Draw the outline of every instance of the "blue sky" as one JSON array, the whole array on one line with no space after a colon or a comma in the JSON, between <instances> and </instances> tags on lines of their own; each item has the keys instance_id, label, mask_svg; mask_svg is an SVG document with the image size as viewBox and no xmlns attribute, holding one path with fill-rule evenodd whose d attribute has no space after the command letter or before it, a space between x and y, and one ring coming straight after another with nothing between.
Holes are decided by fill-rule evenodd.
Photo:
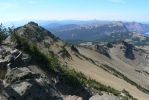
<instances>
[{"instance_id":1,"label":"blue sky","mask_svg":"<svg viewBox=\"0 0 149 100\"><path fill-rule=\"evenodd\" d=\"M1 22L8 21L30 20L92 20L96 19L101 20L113 20L120 21L118 20L127 21L132 21L149 22L149 0L0 0L0 20Z\"/></svg>"}]
</instances>

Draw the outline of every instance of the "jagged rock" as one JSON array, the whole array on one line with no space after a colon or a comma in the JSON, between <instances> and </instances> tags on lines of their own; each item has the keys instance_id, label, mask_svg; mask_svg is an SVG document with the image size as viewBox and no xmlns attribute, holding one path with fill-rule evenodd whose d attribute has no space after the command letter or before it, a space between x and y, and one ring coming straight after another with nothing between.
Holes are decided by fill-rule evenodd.
<instances>
[{"instance_id":1,"label":"jagged rock","mask_svg":"<svg viewBox=\"0 0 149 100\"><path fill-rule=\"evenodd\" d=\"M135 56L133 50L133 48L134 50L133 45L123 41L123 43L125 47L125 57L129 59L134 60L135 58Z\"/></svg>"},{"instance_id":2,"label":"jagged rock","mask_svg":"<svg viewBox=\"0 0 149 100\"><path fill-rule=\"evenodd\" d=\"M10 63L14 62L14 57L15 56L9 55L7 57L8 62Z\"/></svg>"},{"instance_id":3,"label":"jagged rock","mask_svg":"<svg viewBox=\"0 0 149 100\"><path fill-rule=\"evenodd\" d=\"M10 53L14 56L17 56L19 54L19 50L17 49L14 50Z\"/></svg>"},{"instance_id":4,"label":"jagged rock","mask_svg":"<svg viewBox=\"0 0 149 100\"><path fill-rule=\"evenodd\" d=\"M0 50L0 55L4 55L6 51L5 49L1 47Z\"/></svg>"},{"instance_id":5,"label":"jagged rock","mask_svg":"<svg viewBox=\"0 0 149 100\"><path fill-rule=\"evenodd\" d=\"M28 68L24 67L22 68L15 68L11 69L11 71L10 72L6 74L6 78L5 79L6 83L11 84L14 82L26 79L31 79L37 77L37 75L31 72Z\"/></svg>"},{"instance_id":6,"label":"jagged rock","mask_svg":"<svg viewBox=\"0 0 149 100\"><path fill-rule=\"evenodd\" d=\"M31 60L31 58L29 55L22 52L17 49L10 48L12 47L10 46L4 46L0 47L2 48L0 52L1 53L0 55L4 58L0 58L0 70L2 71L0 74L0 79L3 79L1 80L0 81L0 100L62 100L62 97L58 90L55 87L53 83L50 83L49 79L48 79L45 77L43 77L39 74L33 72L27 68L27 64L29 64ZM26 67L21 67L24 66ZM17 68L18 67L20 68ZM2 73L3 72L5 73Z\"/></svg>"},{"instance_id":7,"label":"jagged rock","mask_svg":"<svg viewBox=\"0 0 149 100\"><path fill-rule=\"evenodd\" d=\"M7 69L7 65L8 61L4 59L0 59L0 72L1 70L0 75L0 79L4 79Z\"/></svg>"},{"instance_id":8,"label":"jagged rock","mask_svg":"<svg viewBox=\"0 0 149 100\"><path fill-rule=\"evenodd\" d=\"M0 60L0 67L6 67L8 62L8 60L4 59L5 60Z\"/></svg>"},{"instance_id":9,"label":"jagged rock","mask_svg":"<svg viewBox=\"0 0 149 100\"><path fill-rule=\"evenodd\" d=\"M113 44L112 43L108 43L107 46L109 48L113 48Z\"/></svg>"},{"instance_id":10,"label":"jagged rock","mask_svg":"<svg viewBox=\"0 0 149 100\"><path fill-rule=\"evenodd\" d=\"M59 55L64 58L67 58L72 59L71 56L68 51L64 48L62 51L58 52L58 56Z\"/></svg>"},{"instance_id":11,"label":"jagged rock","mask_svg":"<svg viewBox=\"0 0 149 100\"><path fill-rule=\"evenodd\" d=\"M2 90L3 86L3 82L0 78L0 92Z\"/></svg>"},{"instance_id":12,"label":"jagged rock","mask_svg":"<svg viewBox=\"0 0 149 100\"><path fill-rule=\"evenodd\" d=\"M71 46L71 50L76 51L74 52L79 53L79 51L77 47L73 45Z\"/></svg>"},{"instance_id":13,"label":"jagged rock","mask_svg":"<svg viewBox=\"0 0 149 100\"><path fill-rule=\"evenodd\" d=\"M61 94L58 91L54 86L55 85L50 84L47 80L34 73L29 70L29 69L25 67L23 68L14 68L9 72L11 73L7 73L5 81L5 87L2 92L3 98L8 98L4 100L62 100ZM2 98L1 95L0 97Z\"/></svg>"},{"instance_id":14,"label":"jagged rock","mask_svg":"<svg viewBox=\"0 0 149 100\"><path fill-rule=\"evenodd\" d=\"M16 49L13 51L12 51L11 55L14 56L14 60L16 61L20 61L22 57L22 52Z\"/></svg>"},{"instance_id":15,"label":"jagged rock","mask_svg":"<svg viewBox=\"0 0 149 100\"><path fill-rule=\"evenodd\" d=\"M22 59L23 63L28 64L31 60L31 56L30 56L27 54L23 54Z\"/></svg>"},{"instance_id":16,"label":"jagged rock","mask_svg":"<svg viewBox=\"0 0 149 100\"><path fill-rule=\"evenodd\" d=\"M110 56L108 48L104 47L105 46L96 45L95 47L98 52L104 55L109 58L111 58L111 56Z\"/></svg>"}]
</instances>

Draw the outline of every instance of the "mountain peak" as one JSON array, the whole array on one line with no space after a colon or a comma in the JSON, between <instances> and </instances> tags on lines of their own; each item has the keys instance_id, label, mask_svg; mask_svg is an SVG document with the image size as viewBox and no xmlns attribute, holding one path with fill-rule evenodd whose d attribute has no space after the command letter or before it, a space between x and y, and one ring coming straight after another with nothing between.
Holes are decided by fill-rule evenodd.
<instances>
[{"instance_id":1,"label":"mountain peak","mask_svg":"<svg viewBox=\"0 0 149 100\"><path fill-rule=\"evenodd\" d=\"M26 25L31 25L38 26L38 24L32 21L31 21Z\"/></svg>"},{"instance_id":2,"label":"mountain peak","mask_svg":"<svg viewBox=\"0 0 149 100\"><path fill-rule=\"evenodd\" d=\"M36 42L40 42L48 38L50 38L51 41L57 40L57 39L53 34L37 24L37 23L30 21L32 22L30 22L27 24L16 29L16 33L21 36L25 37L30 40Z\"/></svg>"}]
</instances>

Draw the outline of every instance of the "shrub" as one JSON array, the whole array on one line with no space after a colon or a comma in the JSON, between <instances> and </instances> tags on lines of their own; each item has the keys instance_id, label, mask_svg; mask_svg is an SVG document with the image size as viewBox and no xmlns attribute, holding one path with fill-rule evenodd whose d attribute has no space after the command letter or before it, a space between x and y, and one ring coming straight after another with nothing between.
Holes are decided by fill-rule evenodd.
<instances>
[{"instance_id":1,"label":"shrub","mask_svg":"<svg viewBox=\"0 0 149 100\"><path fill-rule=\"evenodd\" d=\"M1 23L0 25L0 44L5 38L6 40L6 38L8 35L8 31Z\"/></svg>"},{"instance_id":2,"label":"shrub","mask_svg":"<svg viewBox=\"0 0 149 100\"><path fill-rule=\"evenodd\" d=\"M106 71L110 72L114 75L118 77L123 79L129 83L137 87L138 89L147 94L149 94L149 90L141 86L135 82L131 80L127 77L118 71L111 67L107 65L104 65L100 67L102 68Z\"/></svg>"}]
</instances>

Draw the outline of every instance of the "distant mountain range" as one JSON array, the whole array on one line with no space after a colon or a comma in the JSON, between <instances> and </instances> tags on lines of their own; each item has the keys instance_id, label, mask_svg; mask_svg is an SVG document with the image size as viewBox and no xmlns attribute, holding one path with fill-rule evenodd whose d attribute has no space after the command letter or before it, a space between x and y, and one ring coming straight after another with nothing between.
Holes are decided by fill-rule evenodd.
<instances>
[{"instance_id":1,"label":"distant mountain range","mask_svg":"<svg viewBox=\"0 0 149 100\"><path fill-rule=\"evenodd\" d=\"M34 22L36 22L40 25L42 26L53 33L56 36L60 38L65 41L72 43L92 42L109 42L117 40L125 40L133 42L135 44L147 44L149 41L148 35L146 35L149 31L149 24L145 23L133 22L112 21L108 21L92 20L87 21L75 20L68 20L50 21L46 20L44 21L38 20ZM18 27L23 25L27 22L25 21L20 21L16 22L2 23L6 26L10 26L15 25L13 26Z\"/></svg>"},{"instance_id":2,"label":"distant mountain range","mask_svg":"<svg viewBox=\"0 0 149 100\"><path fill-rule=\"evenodd\" d=\"M148 24L144 24L135 22L127 23L129 22L125 23L124 23L127 28L130 32L135 32L144 33L149 32L149 25Z\"/></svg>"},{"instance_id":3,"label":"distant mountain range","mask_svg":"<svg viewBox=\"0 0 149 100\"><path fill-rule=\"evenodd\" d=\"M88 41L99 42L103 42L119 40L131 39L138 40L142 40L139 38L137 36L137 39L135 34L135 38L134 37L134 33L136 34L140 36L139 37L142 36L144 37L144 33L145 33L149 32L149 25L147 24L140 23L136 22L130 22L112 21L94 21L90 22L83 22L77 23L77 22L69 24L52 23L44 27L53 33L58 37L66 41L72 42L73 41L77 42L80 41Z\"/></svg>"}]
</instances>

